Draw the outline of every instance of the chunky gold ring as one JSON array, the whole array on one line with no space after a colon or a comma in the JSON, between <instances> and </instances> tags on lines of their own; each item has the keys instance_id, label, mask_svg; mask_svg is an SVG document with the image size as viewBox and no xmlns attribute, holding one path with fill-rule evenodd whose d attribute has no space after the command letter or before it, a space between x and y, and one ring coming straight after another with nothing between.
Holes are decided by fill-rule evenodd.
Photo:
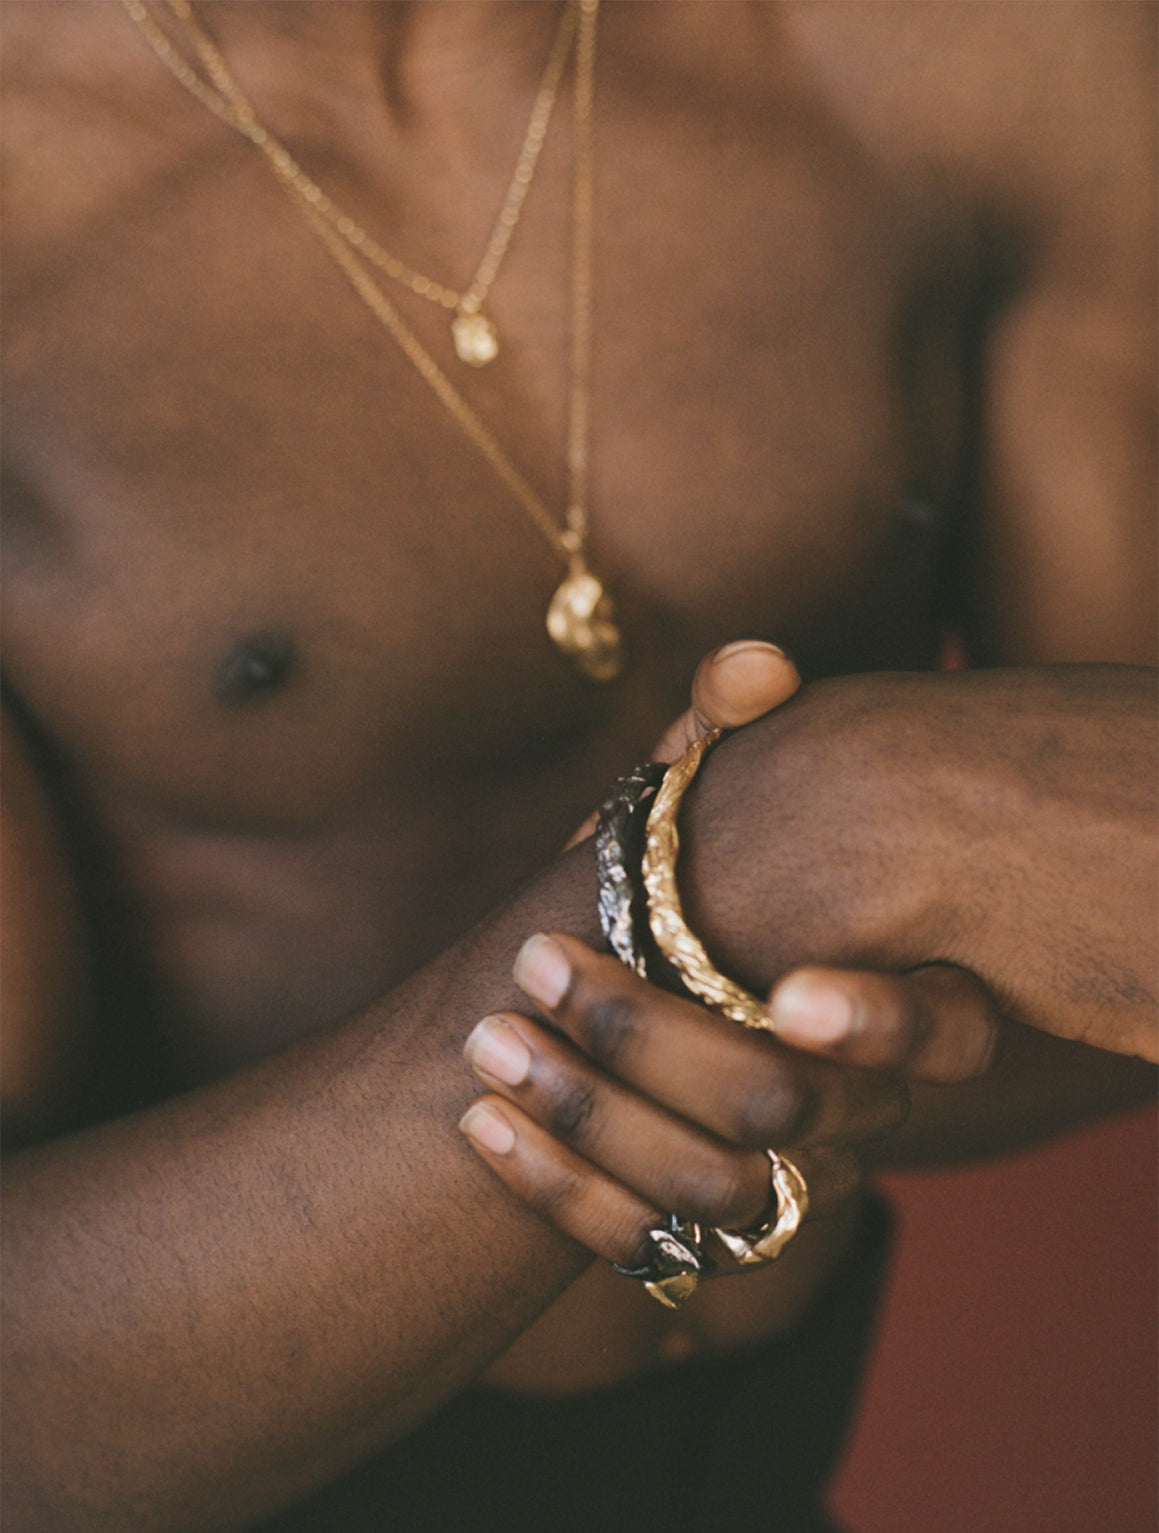
<instances>
[{"instance_id":1,"label":"chunky gold ring","mask_svg":"<svg viewBox=\"0 0 1159 1533\"><path fill-rule=\"evenodd\" d=\"M809 1206L809 1195L805 1179L795 1164L785 1156L769 1149L767 1153L771 1166L771 1183L776 1202L773 1214L760 1227L746 1231L728 1231L716 1228L715 1233L739 1265L748 1266L766 1263L775 1259L794 1236L807 1214Z\"/></svg>"},{"instance_id":2,"label":"chunky gold ring","mask_svg":"<svg viewBox=\"0 0 1159 1533\"><path fill-rule=\"evenodd\" d=\"M682 757L669 768L655 796L648 819L642 865L642 876L648 900L649 925L656 945L680 976L687 989L713 1009L746 1027L774 1031L768 1008L757 997L716 970L703 945L685 923L675 875L680 839L675 821L681 800L708 750L723 733L718 728L692 743Z\"/></svg>"}]
</instances>

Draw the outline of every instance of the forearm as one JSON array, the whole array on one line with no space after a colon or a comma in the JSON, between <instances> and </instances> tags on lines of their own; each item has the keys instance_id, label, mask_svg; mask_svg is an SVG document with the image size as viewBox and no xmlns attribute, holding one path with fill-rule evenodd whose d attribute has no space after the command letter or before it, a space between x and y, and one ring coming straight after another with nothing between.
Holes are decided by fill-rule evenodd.
<instances>
[{"instance_id":1,"label":"forearm","mask_svg":"<svg viewBox=\"0 0 1159 1533\"><path fill-rule=\"evenodd\" d=\"M11 1160L5 1204L6 1488L12 1526L243 1527L399 1435L474 1378L586 1264L587 1256L527 1212L465 1149L456 1124L478 1088L461 1058L464 1041L482 1015L515 1001L511 962L529 933L554 926L593 939L598 929L591 844L561 859L448 953L369 1011L209 1090ZM697 707L672 727L680 738L702 717L747 717L784 699L797 675L778 650L746 644L707 658L693 683Z\"/></svg>"},{"instance_id":2,"label":"forearm","mask_svg":"<svg viewBox=\"0 0 1159 1533\"><path fill-rule=\"evenodd\" d=\"M1157 1081L1155 1067L1141 1060L1058 1039L1027 1026L1007 1022L1001 1026L998 1054L990 1071L975 1080L950 1085L915 1083L909 1087L910 1107L903 1126L863 1147L864 1163L884 1168L944 1166L1016 1152L1090 1121L1155 1099Z\"/></svg>"},{"instance_id":3,"label":"forearm","mask_svg":"<svg viewBox=\"0 0 1159 1533\"><path fill-rule=\"evenodd\" d=\"M484 1012L512 1002L511 959L530 930L553 925L594 936L593 878L588 848L580 848L444 957L365 1014L221 1084L128 1119L12 1158L6 1172L4 1203L4 1341L6 1526L240 1527L302 1494L409 1426L472 1379L581 1270L583 1256L517 1204L461 1144L456 1121L475 1093L461 1059L462 1040Z\"/></svg>"}]
</instances>

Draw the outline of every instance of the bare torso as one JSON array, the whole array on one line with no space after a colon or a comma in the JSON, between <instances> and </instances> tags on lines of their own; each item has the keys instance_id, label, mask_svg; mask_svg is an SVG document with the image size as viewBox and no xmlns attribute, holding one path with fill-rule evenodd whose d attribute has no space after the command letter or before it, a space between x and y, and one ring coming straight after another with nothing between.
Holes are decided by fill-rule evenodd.
<instances>
[{"instance_id":1,"label":"bare torso","mask_svg":"<svg viewBox=\"0 0 1159 1533\"><path fill-rule=\"evenodd\" d=\"M911 35L907 7L878 11L872 28L842 7L605 7L598 65L591 519L593 560L613 588L630 651L625 679L602 690L574 677L542 629L560 563L488 465L349 288L256 152L183 94L115 6L9 7L11 185L7 213L5 678L66 797L109 1005L150 1019L145 1073L176 1087L215 1077L348 1014L438 952L546 859L683 704L694 663L712 644L750 632L784 643L808 674L933 664L950 618L939 595L971 482L973 347L1010 253L983 234L1016 210L971 175L970 146L914 148L924 124L889 104L881 79L922 65L943 39ZM257 54L260 26L205 8L266 118L339 203L422 269L461 282L477 257L510 171L551 25L531 14L517 55L449 57L440 92L420 68L388 82L338 50L313 79L302 75L291 29ZM402 292L389 294L552 506L562 506L570 133L560 112L491 305L505 351L489 371L464 375L439 314ZM635 1300L592 1308L581 1283L563 1302L575 1356L562 1353L550 1317L501 1376L528 1387L567 1387L640 1366L673 1342ZM808 1285L808 1246L796 1277L711 1297L698 1319L705 1345L784 1323ZM983 48L981 16L962 36L968 62Z\"/></svg>"}]
</instances>

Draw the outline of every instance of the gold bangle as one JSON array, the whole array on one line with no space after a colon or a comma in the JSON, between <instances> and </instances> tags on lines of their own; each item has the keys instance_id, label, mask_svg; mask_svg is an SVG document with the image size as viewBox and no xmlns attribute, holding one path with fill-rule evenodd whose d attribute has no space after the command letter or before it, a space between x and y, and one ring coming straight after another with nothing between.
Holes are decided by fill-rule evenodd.
<instances>
[{"instance_id":1,"label":"gold bangle","mask_svg":"<svg viewBox=\"0 0 1159 1533\"><path fill-rule=\"evenodd\" d=\"M680 837L675 823L681 799L706 754L723 732L719 728L692 743L682 757L670 766L656 794L647 822L642 873L648 904L649 924L657 947L680 976L687 989L713 1009L747 1027L774 1031L768 1008L757 997L719 972L710 960L704 947L685 923L675 877Z\"/></svg>"},{"instance_id":2,"label":"gold bangle","mask_svg":"<svg viewBox=\"0 0 1159 1533\"><path fill-rule=\"evenodd\" d=\"M763 1264L774 1260L793 1237L808 1213L809 1195L805 1179L796 1165L785 1156L769 1149L772 1188L776 1198L775 1212L763 1225L750 1231L729 1231L717 1228L714 1232L738 1263L745 1266Z\"/></svg>"}]
</instances>

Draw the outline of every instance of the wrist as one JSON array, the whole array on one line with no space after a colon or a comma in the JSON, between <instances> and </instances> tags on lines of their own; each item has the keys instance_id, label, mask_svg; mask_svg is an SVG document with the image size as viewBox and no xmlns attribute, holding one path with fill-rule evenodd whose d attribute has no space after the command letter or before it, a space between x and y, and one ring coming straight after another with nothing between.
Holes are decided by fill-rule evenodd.
<instances>
[{"instance_id":1,"label":"wrist","mask_svg":"<svg viewBox=\"0 0 1159 1533\"><path fill-rule=\"evenodd\" d=\"M721 741L689 792L683 809L680 883L687 919L719 966L759 993L798 962L901 967L924 960L944 888L939 870L952 855L943 827L932 814L927 784L938 775L931 753L916 767L906 747L905 720L920 715L926 686L938 678L868 676L836 678L815 684L781 709Z\"/></svg>"}]
</instances>

